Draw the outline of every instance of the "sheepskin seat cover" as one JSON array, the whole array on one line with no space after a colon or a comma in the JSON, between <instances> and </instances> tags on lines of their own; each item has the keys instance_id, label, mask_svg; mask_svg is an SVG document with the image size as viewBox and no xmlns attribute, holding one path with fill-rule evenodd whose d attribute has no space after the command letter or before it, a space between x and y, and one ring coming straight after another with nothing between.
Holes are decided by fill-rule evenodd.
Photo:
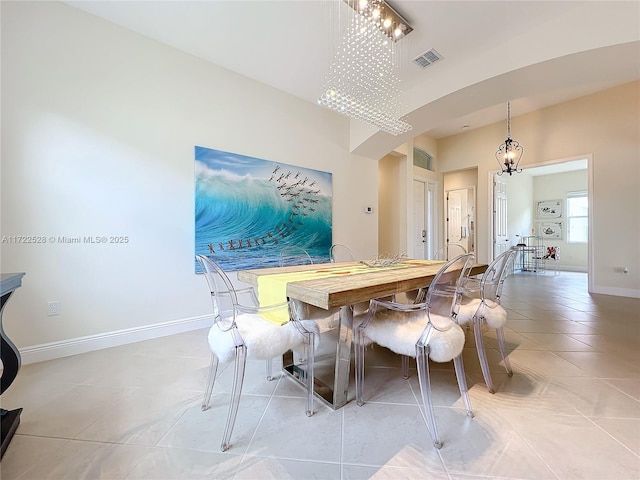
<instances>
[{"instance_id":1,"label":"sheepskin seat cover","mask_svg":"<svg viewBox=\"0 0 640 480\"><path fill-rule=\"evenodd\" d=\"M401 312L385 309L378 309L364 332L367 338L365 343L372 341L402 355L416 358L416 344L427 324L427 315L426 311L406 312ZM465 341L465 336L461 327L449 319L435 315L431 315L432 323L437 326L446 325L448 329L441 331L433 328L431 340L428 342L430 350L429 355L430 359L436 362L448 362L462 353ZM361 314L357 320L359 324L363 319L365 314Z\"/></svg>"},{"instance_id":2,"label":"sheepskin seat cover","mask_svg":"<svg viewBox=\"0 0 640 480\"><path fill-rule=\"evenodd\" d=\"M497 329L502 327L506 324L507 318L507 312L501 305L494 301L490 300L485 300L486 307L483 310L482 314L488 326L493 329ZM457 317L457 323L462 324L472 322L473 318L481 304L481 300L477 298L473 298L471 299L465 299L461 305Z\"/></svg>"},{"instance_id":3,"label":"sheepskin seat cover","mask_svg":"<svg viewBox=\"0 0 640 480\"><path fill-rule=\"evenodd\" d=\"M299 352L303 350L304 337L292 322L279 326L264 320L258 314L243 314L236 317L236 324L247 348L247 357L267 360L281 355L288 350L293 350ZM215 323L209 331L208 340L211 351L217 356L220 362L224 363L233 359L235 346L231 331L222 331ZM314 320L303 320L300 322L306 330L314 333L314 351L319 343L319 328Z\"/></svg>"}]
</instances>

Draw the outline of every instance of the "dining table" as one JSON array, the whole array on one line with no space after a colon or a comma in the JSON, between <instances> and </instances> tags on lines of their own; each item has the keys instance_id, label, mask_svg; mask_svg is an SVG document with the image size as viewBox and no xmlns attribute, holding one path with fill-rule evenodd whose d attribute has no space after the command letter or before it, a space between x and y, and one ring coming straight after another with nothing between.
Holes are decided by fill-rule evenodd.
<instances>
[{"instance_id":1,"label":"dining table","mask_svg":"<svg viewBox=\"0 0 640 480\"><path fill-rule=\"evenodd\" d=\"M365 308L371 299L388 297L417 290L427 286L446 262L433 260L406 259L389 265L378 265L374 263L354 261L241 270L237 272L237 279L256 288L261 304L271 304L290 300L306 313L303 317L318 319L322 318L337 317L337 324L332 328L331 341L327 357L331 360L327 368L314 368L314 390L317 396L335 410L343 406L348 402L349 381L353 335L353 313ZM283 357L283 370L299 381L306 374L303 367L297 362L293 352L289 351ZM487 264L474 264L470 272L471 276L482 274L487 269Z\"/></svg>"}]
</instances>

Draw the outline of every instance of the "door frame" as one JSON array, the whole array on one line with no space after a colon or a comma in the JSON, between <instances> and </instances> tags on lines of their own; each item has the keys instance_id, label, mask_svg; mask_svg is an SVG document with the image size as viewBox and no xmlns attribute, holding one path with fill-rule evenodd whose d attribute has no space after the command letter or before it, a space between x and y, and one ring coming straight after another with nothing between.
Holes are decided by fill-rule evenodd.
<instances>
[{"instance_id":1,"label":"door frame","mask_svg":"<svg viewBox=\"0 0 640 480\"><path fill-rule=\"evenodd\" d=\"M532 168L544 166L560 164L587 158L587 182L588 204L588 234L587 257L588 292L594 292L594 283L592 270L593 266L593 194L594 187L593 178L593 154L585 154L526 165L524 168ZM494 223L493 222L493 199L494 191L493 178L498 172L497 168L488 172L488 202L487 219L489 228L488 231L488 241L487 250L489 262L493 260Z\"/></svg>"},{"instance_id":2,"label":"door frame","mask_svg":"<svg viewBox=\"0 0 640 480\"><path fill-rule=\"evenodd\" d=\"M444 202L443 210L444 218L444 226L443 230L444 238L444 246L447 246L449 242L448 233L449 235L448 202L448 196L450 192L453 192L463 190L471 191L473 199L473 214L475 225L472 231L472 241L473 249L467 249L468 253L473 250L474 254L477 250L477 190L475 185L468 185L444 190L443 202ZM468 200L467 202L467 209L468 207Z\"/></svg>"}]
</instances>

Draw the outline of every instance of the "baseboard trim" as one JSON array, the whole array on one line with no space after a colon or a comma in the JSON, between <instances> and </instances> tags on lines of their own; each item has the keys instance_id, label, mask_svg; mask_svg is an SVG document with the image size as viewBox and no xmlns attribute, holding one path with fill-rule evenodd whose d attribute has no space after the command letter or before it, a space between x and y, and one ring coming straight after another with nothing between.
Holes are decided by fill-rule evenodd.
<instances>
[{"instance_id":1,"label":"baseboard trim","mask_svg":"<svg viewBox=\"0 0 640 480\"><path fill-rule=\"evenodd\" d=\"M610 287L602 287L594 286L594 289L592 293L608 295L624 297L636 298L640 298L640 290L633 289L629 289Z\"/></svg>"},{"instance_id":2,"label":"baseboard trim","mask_svg":"<svg viewBox=\"0 0 640 480\"><path fill-rule=\"evenodd\" d=\"M19 349L23 366L69 356L137 342L209 327L212 325L212 315L200 316L110 332L32 346Z\"/></svg>"}]
</instances>

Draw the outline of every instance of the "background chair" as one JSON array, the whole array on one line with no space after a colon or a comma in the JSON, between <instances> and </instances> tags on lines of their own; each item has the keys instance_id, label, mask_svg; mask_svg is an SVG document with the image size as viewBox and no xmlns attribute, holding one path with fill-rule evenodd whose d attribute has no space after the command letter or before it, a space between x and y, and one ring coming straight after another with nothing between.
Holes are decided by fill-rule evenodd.
<instances>
[{"instance_id":1,"label":"background chair","mask_svg":"<svg viewBox=\"0 0 640 480\"><path fill-rule=\"evenodd\" d=\"M486 355L483 334L483 323L496 331L499 349L508 375L512 376L512 370L507 356L503 328L507 319L507 313L499 303L504 282L517 252L516 248L511 248L494 259L482 276L478 290L465 290L465 295L459 308L456 319L459 324L473 323L475 342L484 379L490 393L495 393ZM473 298L472 295L479 293L480 298Z\"/></svg>"},{"instance_id":2,"label":"background chair","mask_svg":"<svg viewBox=\"0 0 640 480\"><path fill-rule=\"evenodd\" d=\"M545 268L547 263L553 263L554 269L554 274L558 275L560 272L559 264L560 266L560 247L556 246L547 246L545 255L543 256L543 260L545 263Z\"/></svg>"},{"instance_id":3,"label":"background chair","mask_svg":"<svg viewBox=\"0 0 640 480\"><path fill-rule=\"evenodd\" d=\"M461 280L469 274L474 258L471 253L459 256L443 265L430 284L426 292L425 299L423 303L403 304L387 300L371 300L368 312L360 316L361 324L356 328L355 341L356 379L356 399L358 405L363 406L365 344L375 342L403 356L402 361L403 376L408 378L408 356L416 359L419 381L428 428L436 448L441 448L443 444L439 437L432 403L428 359L438 362L447 362L453 360L458 384L468 415L473 417L465 376L461 353L464 347L465 335L461 328L453 319L461 300Z\"/></svg>"},{"instance_id":4,"label":"background chair","mask_svg":"<svg viewBox=\"0 0 640 480\"><path fill-rule=\"evenodd\" d=\"M309 253L304 249L300 247L296 246L286 246L281 250L280 255L280 266L295 265L313 264L313 261Z\"/></svg>"},{"instance_id":5,"label":"background chair","mask_svg":"<svg viewBox=\"0 0 640 480\"><path fill-rule=\"evenodd\" d=\"M435 258L433 259L438 260L448 261L459 255L466 254L466 249L462 245L456 244L448 244L436 251Z\"/></svg>"},{"instance_id":6,"label":"background chair","mask_svg":"<svg viewBox=\"0 0 640 480\"><path fill-rule=\"evenodd\" d=\"M314 360L313 352L319 340L317 323L311 320L299 320L295 308L287 303L266 307L257 307L253 305L243 305L239 303L237 293L228 277L218 265L204 255L197 255L196 259L204 269L204 274L209 287L213 308L214 322L209 332L208 341L212 354L212 358L201 410L207 410L213 389L219 363L224 363L234 360L234 376L228 416L221 446L222 452L228 449L238 409L244 377L247 356L269 361L289 350L302 350L303 357L307 359L305 383L307 388L306 407L307 416L313 415L313 394ZM271 323L260 315L281 308L289 308L291 320L283 325Z\"/></svg>"},{"instance_id":7,"label":"background chair","mask_svg":"<svg viewBox=\"0 0 640 480\"><path fill-rule=\"evenodd\" d=\"M350 261L354 261L356 260L355 256L350 248L344 245L340 244L333 244L330 249L330 261L333 263L337 262Z\"/></svg>"}]
</instances>

